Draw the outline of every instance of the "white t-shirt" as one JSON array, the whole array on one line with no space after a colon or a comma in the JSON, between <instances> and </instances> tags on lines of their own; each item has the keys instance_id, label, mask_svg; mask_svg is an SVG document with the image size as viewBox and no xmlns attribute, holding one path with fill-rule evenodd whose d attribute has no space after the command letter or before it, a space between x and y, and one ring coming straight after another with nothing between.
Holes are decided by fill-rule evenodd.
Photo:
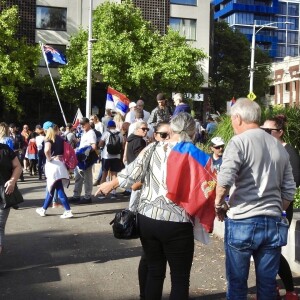
<instances>
[{"instance_id":1,"label":"white t-shirt","mask_svg":"<svg viewBox=\"0 0 300 300\"><path fill-rule=\"evenodd\" d=\"M105 159L119 158L120 160L121 156L120 154L113 155L115 154L110 154L107 152L107 148L106 146L109 140L110 134L108 131L105 131L101 137L101 140L105 142L105 145L102 151L101 157ZM123 143L123 137L121 133L119 133L121 143ZM115 129L111 129L110 131L113 133L119 132Z\"/></svg>"},{"instance_id":2,"label":"white t-shirt","mask_svg":"<svg viewBox=\"0 0 300 300\"><path fill-rule=\"evenodd\" d=\"M42 148L42 144L45 138L45 136L41 135L37 135L35 139L36 139L37 150L41 150Z\"/></svg>"},{"instance_id":3,"label":"white t-shirt","mask_svg":"<svg viewBox=\"0 0 300 300\"><path fill-rule=\"evenodd\" d=\"M95 124L95 129L101 133L102 135L104 131L104 124L103 126L102 122L99 122Z\"/></svg>"},{"instance_id":4,"label":"white t-shirt","mask_svg":"<svg viewBox=\"0 0 300 300\"><path fill-rule=\"evenodd\" d=\"M92 144L96 144L96 135L93 129L91 129L86 132L83 133L81 137L79 148L81 148L92 145Z\"/></svg>"},{"instance_id":5,"label":"white t-shirt","mask_svg":"<svg viewBox=\"0 0 300 300\"><path fill-rule=\"evenodd\" d=\"M130 111L126 114L125 118L125 122L131 123L135 122L135 115L134 111Z\"/></svg>"}]
</instances>

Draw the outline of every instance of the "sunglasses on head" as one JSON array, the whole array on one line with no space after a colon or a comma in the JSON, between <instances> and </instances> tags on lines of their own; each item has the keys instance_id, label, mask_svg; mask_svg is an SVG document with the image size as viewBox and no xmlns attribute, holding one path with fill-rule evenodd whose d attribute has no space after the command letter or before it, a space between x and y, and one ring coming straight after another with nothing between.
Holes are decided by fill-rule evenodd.
<instances>
[{"instance_id":1,"label":"sunglasses on head","mask_svg":"<svg viewBox=\"0 0 300 300\"><path fill-rule=\"evenodd\" d=\"M139 128L144 131L149 131L149 128Z\"/></svg>"},{"instance_id":2,"label":"sunglasses on head","mask_svg":"<svg viewBox=\"0 0 300 300\"><path fill-rule=\"evenodd\" d=\"M266 132L270 134L273 132L271 131L280 131L281 129L267 128L262 128L261 126L261 130L262 129Z\"/></svg>"},{"instance_id":3,"label":"sunglasses on head","mask_svg":"<svg viewBox=\"0 0 300 300\"><path fill-rule=\"evenodd\" d=\"M219 149L224 148L224 145L219 145L221 146L213 146L214 149Z\"/></svg>"},{"instance_id":4,"label":"sunglasses on head","mask_svg":"<svg viewBox=\"0 0 300 300\"><path fill-rule=\"evenodd\" d=\"M161 138L166 139L169 135L169 133L165 132L156 132L156 134L159 134Z\"/></svg>"}]
</instances>

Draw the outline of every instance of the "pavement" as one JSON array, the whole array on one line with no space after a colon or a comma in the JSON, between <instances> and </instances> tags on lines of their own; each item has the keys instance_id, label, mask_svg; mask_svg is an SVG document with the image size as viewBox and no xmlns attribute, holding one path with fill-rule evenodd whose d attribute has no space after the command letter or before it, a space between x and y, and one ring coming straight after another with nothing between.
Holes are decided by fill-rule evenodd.
<instances>
[{"instance_id":1,"label":"pavement","mask_svg":"<svg viewBox=\"0 0 300 300\"><path fill-rule=\"evenodd\" d=\"M119 240L114 238L109 223L113 218L116 212L128 206L129 197L118 194L116 199L107 198L103 200L93 197L93 203L85 205L70 205L75 218L69 219L58 218L63 212L63 208L48 208L46 217L40 217L35 211L36 207L41 207L45 196L45 181L39 181L38 178L25 175L25 181L18 184L23 194L25 201L18 210L11 209L6 228L6 237L4 253L0 256L0 299L11 300L69 299L82 300L88 299L111 300L130 300L139 299L139 292L137 270L140 256L142 251L139 239L133 240ZM212 233L210 245L204 245L196 242L194 258L191 274L190 291L190 299L198 300L207 299L226 299L225 292L226 288L223 241ZM255 299L255 280L253 264L251 266L249 281L249 299ZM163 299L167 299L170 291L170 277L168 269L164 286ZM67 195L71 198L74 184L71 180L71 185L66 191ZM295 277L296 287L300 289L300 276Z\"/></svg>"}]
</instances>

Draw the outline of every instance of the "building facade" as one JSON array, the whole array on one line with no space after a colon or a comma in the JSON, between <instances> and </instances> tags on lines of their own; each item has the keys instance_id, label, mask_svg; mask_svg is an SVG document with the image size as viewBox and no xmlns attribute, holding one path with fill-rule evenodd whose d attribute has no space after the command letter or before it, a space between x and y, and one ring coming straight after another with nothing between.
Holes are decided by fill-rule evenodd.
<instances>
[{"instance_id":1,"label":"building facade","mask_svg":"<svg viewBox=\"0 0 300 300\"><path fill-rule=\"evenodd\" d=\"M251 42L253 31L253 26L255 23L260 27L256 27L256 46L267 52L274 61L282 61L285 56L300 56L299 21L299 12L300 0L217 0L213 0L214 10L214 20L225 20L233 29L240 30Z\"/></svg>"}]
</instances>

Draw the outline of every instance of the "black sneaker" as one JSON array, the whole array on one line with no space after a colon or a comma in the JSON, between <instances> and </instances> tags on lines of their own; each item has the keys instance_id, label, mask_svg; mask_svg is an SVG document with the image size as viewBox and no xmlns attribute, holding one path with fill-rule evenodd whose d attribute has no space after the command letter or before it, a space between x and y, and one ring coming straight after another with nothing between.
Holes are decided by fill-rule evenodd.
<instances>
[{"instance_id":1,"label":"black sneaker","mask_svg":"<svg viewBox=\"0 0 300 300\"><path fill-rule=\"evenodd\" d=\"M130 196L131 194L131 192L126 190L121 194L124 196Z\"/></svg>"},{"instance_id":2,"label":"black sneaker","mask_svg":"<svg viewBox=\"0 0 300 300\"><path fill-rule=\"evenodd\" d=\"M90 198L83 198L77 203L80 204L87 204L92 203L92 199Z\"/></svg>"},{"instance_id":3,"label":"black sneaker","mask_svg":"<svg viewBox=\"0 0 300 300\"><path fill-rule=\"evenodd\" d=\"M80 202L80 197L72 197L67 200L71 203L76 203Z\"/></svg>"}]
</instances>

